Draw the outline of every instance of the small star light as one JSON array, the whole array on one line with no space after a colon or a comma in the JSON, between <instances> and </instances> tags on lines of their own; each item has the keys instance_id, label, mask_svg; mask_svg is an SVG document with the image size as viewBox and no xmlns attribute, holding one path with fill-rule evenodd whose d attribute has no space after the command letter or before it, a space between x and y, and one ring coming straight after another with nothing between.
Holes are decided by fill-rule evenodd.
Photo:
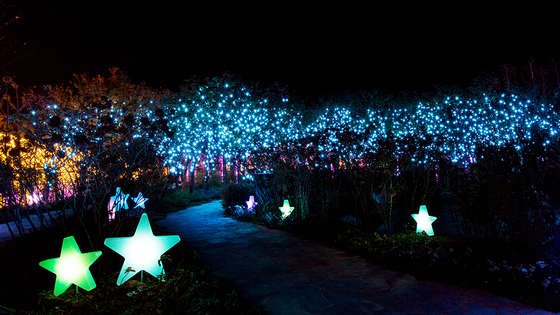
<instances>
[{"instance_id":1,"label":"small star light","mask_svg":"<svg viewBox=\"0 0 560 315\"><path fill-rule=\"evenodd\" d=\"M145 198L143 197L141 192L139 192L137 197L135 198L131 198L136 204L137 205L133 208L141 207L143 209L145 209L145 202L150 199L149 198Z\"/></svg>"},{"instance_id":2,"label":"small star light","mask_svg":"<svg viewBox=\"0 0 560 315\"><path fill-rule=\"evenodd\" d=\"M28 195L27 194L27 199L28 205L39 204L40 200L40 198L37 192L32 193L34 194Z\"/></svg>"},{"instance_id":3,"label":"small star light","mask_svg":"<svg viewBox=\"0 0 560 315\"><path fill-rule=\"evenodd\" d=\"M289 217L290 213L294 210L294 207L290 207L289 202L289 200L284 200L284 203L282 207L279 207L282 213L282 219L285 219L288 215Z\"/></svg>"},{"instance_id":4,"label":"small star light","mask_svg":"<svg viewBox=\"0 0 560 315\"><path fill-rule=\"evenodd\" d=\"M437 218L433 216L429 216L427 210L426 206L422 205L419 210L419 214L412 214L412 217L416 220L417 224L417 228L416 233L420 233L423 231L425 231L427 235L432 236L434 235L434 230L433 232L432 224L436 219Z\"/></svg>"},{"instance_id":5,"label":"small star light","mask_svg":"<svg viewBox=\"0 0 560 315\"><path fill-rule=\"evenodd\" d=\"M113 202L112 204L110 201L109 205L114 207L114 212L120 211L123 207L125 210L129 208L128 207L127 200L129 196L129 194L125 194L121 192L121 188L117 186L115 196L109 198L114 201ZM111 210L113 209L108 209Z\"/></svg>"},{"instance_id":6,"label":"small star light","mask_svg":"<svg viewBox=\"0 0 560 315\"><path fill-rule=\"evenodd\" d=\"M131 237L126 237L106 238L104 244L125 258L125 259L116 284L120 285L142 270L146 271L155 277L164 273L163 267L159 261L162 254L178 243L180 239L179 235L158 236L154 236L146 213L143 213L138 224L135 234Z\"/></svg>"},{"instance_id":7,"label":"small star light","mask_svg":"<svg viewBox=\"0 0 560 315\"><path fill-rule=\"evenodd\" d=\"M258 203L257 204L254 200L254 196L250 196L248 201L246 201L248 210L252 210Z\"/></svg>"},{"instance_id":8,"label":"small star light","mask_svg":"<svg viewBox=\"0 0 560 315\"><path fill-rule=\"evenodd\" d=\"M98 251L82 254L73 235L63 239L61 254L59 258L48 259L40 262L40 266L56 274L56 280L54 290L54 295L57 296L65 292L73 283L87 291L94 289L96 284L90 272L89 267L101 256L102 252Z\"/></svg>"}]
</instances>

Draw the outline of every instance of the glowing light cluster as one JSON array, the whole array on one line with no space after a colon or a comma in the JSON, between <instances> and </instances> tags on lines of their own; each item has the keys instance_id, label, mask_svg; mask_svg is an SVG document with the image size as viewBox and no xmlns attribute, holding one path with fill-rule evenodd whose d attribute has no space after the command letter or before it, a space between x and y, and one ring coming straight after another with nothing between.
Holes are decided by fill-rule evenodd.
<instances>
[{"instance_id":1,"label":"glowing light cluster","mask_svg":"<svg viewBox=\"0 0 560 315\"><path fill-rule=\"evenodd\" d=\"M271 152L284 144L312 148L314 157L308 157L304 163L310 167L334 168L330 156L335 153L342 161L361 160L366 154L377 153L382 142L391 142L391 154L396 158L404 157L417 165L428 165L442 159L466 166L477 161L477 149L482 145L502 146L513 143L518 150L527 145L541 145L545 147L558 137L560 130L560 118L551 104L537 104L514 95L502 95L490 98L484 95L467 99L456 96L429 103L418 103L415 107L377 110L369 109L358 114L342 107L327 109L307 125L302 124L300 115L284 110L271 109L265 100L247 96L241 88L237 90L231 85L225 85L226 93L203 96L209 91L203 88L189 102L183 101L171 124L177 136L167 150L167 164L174 166L175 172L181 172L188 164L192 172L198 161L204 160L206 169L212 170L221 156L228 164L231 160L253 167L255 172L272 171L261 165L255 165L252 157Z\"/></svg>"},{"instance_id":2,"label":"glowing light cluster","mask_svg":"<svg viewBox=\"0 0 560 315\"><path fill-rule=\"evenodd\" d=\"M285 139L296 139L301 125L298 114L294 114L282 109L270 108L267 100L255 97L248 87L240 87L225 83L220 83L208 87L199 89L187 99L177 99L175 115L170 119L169 126L175 133L175 138L166 140L164 146L160 146L160 154L165 155L167 164L173 173L192 172L200 162L206 170L213 172L220 161L229 166L233 166L238 170L245 166L238 162L245 161L253 154L276 147Z\"/></svg>"},{"instance_id":3,"label":"glowing light cluster","mask_svg":"<svg viewBox=\"0 0 560 315\"><path fill-rule=\"evenodd\" d=\"M56 198L55 194L50 194L49 191L56 190L62 197L68 197L72 195L72 183L76 181L78 177L78 173L74 164L80 162L83 157L70 148L65 148L59 145L55 147L55 152L32 144L29 140L22 137L19 138L11 134L0 133L0 139L3 139L0 151L0 163L7 166L14 171L14 177L10 183L12 187L19 187L10 194L4 194L0 193L0 205L5 206L12 204L25 204L30 205L37 204L42 201L49 202L54 202ZM34 180L32 185L27 185L20 186L20 174L30 174L32 171ZM8 185L9 178L4 178ZM24 192L23 199L19 196ZM13 153L17 151L17 155ZM53 180L56 176L57 180Z\"/></svg>"}]
</instances>

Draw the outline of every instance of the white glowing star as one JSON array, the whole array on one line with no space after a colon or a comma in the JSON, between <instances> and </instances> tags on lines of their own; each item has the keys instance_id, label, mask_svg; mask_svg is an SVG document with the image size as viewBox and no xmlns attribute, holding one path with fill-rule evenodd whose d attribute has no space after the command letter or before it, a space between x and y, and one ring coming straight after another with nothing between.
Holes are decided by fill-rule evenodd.
<instances>
[{"instance_id":1,"label":"white glowing star","mask_svg":"<svg viewBox=\"0 0 560 315\"><path fill-rule=\"evenodd\" d=\"M422 233L420 232L425 231L427 235L432 236L434 235L434 230L433 232L432 224L437 218L434 216L429 216L427 210L426 206L422 205L419 210L419 214L412 214L412 217L416 220L417 224L417 227L416 232L418 233Z\"/></svg>"},{"instance_id":2,"label":"white glowing star","mask_svg":"<svg viewBox=\"0 0 560 315\"><path fill-rule=\"evenodd\" d=\"M257 204L254 200L254 196L250 196L248 201L246 201L247 205L247 209L250 210L252 210L258 203Z\"/></svg>"},{"instance_id":3,"label":"white glowing star","mask_svg":"<svg viewBox=\"0 0 560 315\"><path fill-rule=\"evenodd\" d=\"M115 196L109 198L114 201L109 203L109 206L113 206L115 212L119 211L122 209L128 209L127 198L128 200L129 194L125 194L121 192L121 188L117 186ZM113 209L109 209L110 211L113 210Z\"/></svg>"},{"instance_id":4,"label":"white glowing star","mask_svg":"<svg viewBox=\"0 0 560 315\"><path fill-rule=\"evenodd\" d=\"M136 204L137 205L133 208L141 207L143 209L145 209L145 202L150 199L149 198L145 198L143 197L141 192L139 192L137 197L135 198L131 198Z\"/></svg>"},{"instance_id":5,"label":"white glowing star","mask_svg":"<svg viewBox=\"0 0 560 315\"><path fill-rule=\"evenodd\" d=\"M40 262L40 266L56 274L56 280L53 294L57 296L63 293L73 284L87 291L94 289L96 284L90 272L89 267L101 256L102 252L98 251L82 254L73 235L63 239L61 253L59 258L48 259Z\"/></svg>"},{"instance_id":6,"label":"white glowing star","mask_svg":"<svg viewBox=\"0 0 560 315\"><path fill-rule=\"evenodd\" d=\"M284 203L282 207L279 207L282 213L282 219L284 219L291 214L291 213L294 209L294 207L290 207L289 200L284 200Z\"/></svg>"},{"instance_id":7,"label":"white glowing star","mask_svg":"<svg viewBox=\"0 0 560 315\"><path fill-rule=\"evenodd\" d=\"M39 204L40 200L39 194L36 192L32 193L34 194L28 195L27 194L27 199L28 205Z\"/></svg>"},{"instance_id":8,"label":"white glowing star","mask_svg":"<svg viewBox=\"0 0 560 315\"><path fill-rule=\"evenodd\" d=\"M106 238L104 244L125 258L116 284L120 285L132 277L141 270L145 271L156 277L164 274L163 267L159 261L162 254L178 243L180 239L179 235L158 236L154 236L146 213L143 213L138 224L135 234L131 237L126 237Z\"/></svg>"}]
</instances>

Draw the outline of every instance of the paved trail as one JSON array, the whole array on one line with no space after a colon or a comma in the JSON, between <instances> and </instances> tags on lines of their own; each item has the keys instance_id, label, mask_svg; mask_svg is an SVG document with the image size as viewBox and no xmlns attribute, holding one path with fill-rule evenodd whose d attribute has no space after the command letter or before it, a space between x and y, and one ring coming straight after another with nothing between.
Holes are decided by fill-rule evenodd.
<instances>
[{"instance_id":1,"label":"paved trail","mask_svg":"<svg viewBox=\"0 0 560 315\"><path fill-rule=\"evenodd\" d=\"M270 314L488 314L551 314L496 295L478 290L469 290L428 281L418 281L410 275L394 272L369 263L361 258L282 231L268 229L264 227L234 220L225 216L219 200L211 203L168 214L167 218L156 223L167 228L171 234L177 234L198 252L205 263L209 265L214 274L233 281L236 287L244 291L245 298L266 308Z\"/></svg>"}]
</instances>

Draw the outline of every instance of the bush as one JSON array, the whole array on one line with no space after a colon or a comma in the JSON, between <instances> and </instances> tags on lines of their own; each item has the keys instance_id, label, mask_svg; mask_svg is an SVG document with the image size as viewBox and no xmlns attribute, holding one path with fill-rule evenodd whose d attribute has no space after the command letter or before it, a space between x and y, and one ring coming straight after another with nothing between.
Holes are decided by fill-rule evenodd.
<instances>
[{"instance_id":1,"label":"bush","mask_svg":"<svg viewBox=\"0 0 560 315\"><path fill-rule=\"evenodd\" d=\"M184 209L191 205L191 194L186 190L178 189L168 191L165 195L160 201L174 209ZM154 201L155 201L159 198L156 197Z\"/></svg>"},{"instance_id":2,"label":"bush","mask_svg":"<svg viewBox=\"0 0 560 315\"><path fill-rule=\"evenodd\" d=\"M44 314L86 313L93 314L200 314L265 314L264 308L258 306L254 306L243 300L230 283L212 274L207 266L202 265L196 253L187 247L184 243L180 243L176 249L170 251L176 259L180 257L181 262L173 262L170 254L161 256L167 272L165 283L147 275L143 282L132 280L120 286L115 285L115 275L105 274L99 278L97 288L89 292L74 293L71 289L57 297L53 296L51 290L45 290L39 294L39 305Z\"/></svg>"},{"instance_id":3,"label":"bush","mask_svg":"<svg viewBox=\"0 0 560 315\"><path fill-rule=\"evenodd\" d=\"M239 220L246 221L252 221L255 217L256 219L256 213L253 208L250 210L243 206L235 205L234 208L234 212L233 210L232 216Z\"/></svg>"},{"instance_id":4,"label":"bush","mask_svg":"<svg viewBox=\"0 0 560 315\"><path fill-rule=\"evenodd\" d=\"M250 196L255 194L254 191L254 187L252 184L243 183L239 184L230 184L222 188L221 194L223 206L226 212L231 215L235 210L235 205L246 206L246 202Z\"/></svg>"},{"instance_id":5,"label":"bush","mask_svg":"<svg viewBox=\"0 0 560 315\"><path fill-rule=\"evenodd\" d=\"M558 206L556 201L548 197L557 195L552 189L556 186L557 176L550 172L555 168L547 166L547 161L555 160L545 152L535 152L535 149L518 151L511 145L502 148L492 147L481 148L478 153L479 159L468 171L457 168L451 181L451 212L454 216L457 227L464 235L477 239L489 249L500 250L505 253L514 252L530 255L541 249L551 238L557 226Z\"/></svg>"},{"instance_id":6,"label":"bush","mask_svg":"<svg viewBox=\"0 0 560 315\"><path fill-rule=\"evenodd\" d=\"M215 200L217 200L221 198L221 188L212 188L208 189L196 189L195 191L202 194L207 195L210 199Z\"/></svg>"}]
</instances>

